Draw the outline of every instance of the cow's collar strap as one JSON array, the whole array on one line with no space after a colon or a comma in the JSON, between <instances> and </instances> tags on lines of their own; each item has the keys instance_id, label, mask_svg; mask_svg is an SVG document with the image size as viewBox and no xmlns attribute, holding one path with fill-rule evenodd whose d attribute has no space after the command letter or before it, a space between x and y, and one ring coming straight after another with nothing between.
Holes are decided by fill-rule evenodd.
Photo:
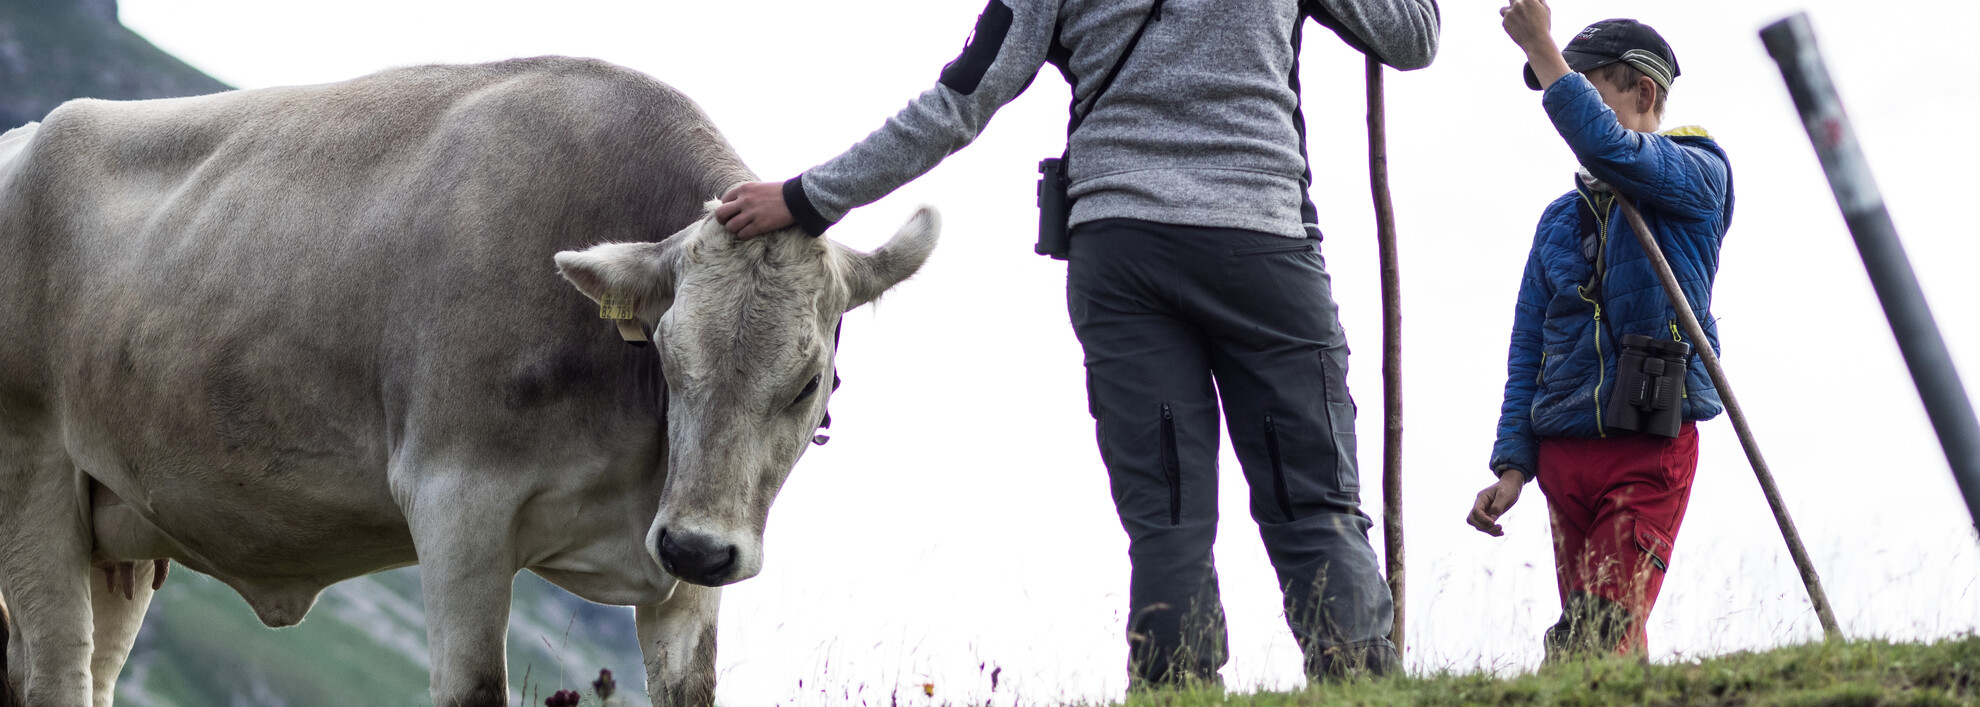
<instances>
[{"instance_id":1,"label":"cow's collar strap","mask_svg":"<svg viewBox=\"0 0 1980 707\"><path fill-rule=\"evenodd\" d=\"M835 328L833 353L835 358L839 347L843 326L843 318ZM823 418L818 428L820 430L829 430L832 424L829 403L823 415ZM812 440L812 444L822 446L830 440L830 435L822 434L815 434ZM834 365L833 372L834 376L831 389L834 393L840 386L842 381Z\"/></svg>"},{"instance_id":2,"label":"cow's collar strap","mask_svg":"<svg viewBox=\"0 0 1980 707\"><path fill-rule=\"evenodd\" d=\"M636 347L642 347L648 344L649 340L642 325L635 317L632 297L623 293L609 292L599 298L599 318L613 321L624 342Z\"/></svg>"}]
</instances>

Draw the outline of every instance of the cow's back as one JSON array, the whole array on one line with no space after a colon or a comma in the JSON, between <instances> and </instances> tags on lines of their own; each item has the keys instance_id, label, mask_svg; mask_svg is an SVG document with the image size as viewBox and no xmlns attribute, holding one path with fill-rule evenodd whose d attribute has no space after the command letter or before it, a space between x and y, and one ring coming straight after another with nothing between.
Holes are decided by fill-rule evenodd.
<instances>
[{"instance_id":1,"label":"cow's back","mask_svg":"<svg viewBox=\"0 0 1980 707\"><path fill-rule=\"evenodd\" d=\"M546 57L476 66L403 68L343 83L129 103L77 101L53 112L0 180L0 360L0 434L58 437L83 470L148 511L150 519L185 547L174 553L202 572L336 578L413 560L401 508L404 480L386 476L423 458L481 459L510 470L651 448L659 433L657 360L619 342L550 266L552 254L603 240L658 240L701 216L702 201L751 176L691 101L649 78L599 62ZM253 537L215 535L215 528L257 528Z\"/></svg>"}]
</instances>

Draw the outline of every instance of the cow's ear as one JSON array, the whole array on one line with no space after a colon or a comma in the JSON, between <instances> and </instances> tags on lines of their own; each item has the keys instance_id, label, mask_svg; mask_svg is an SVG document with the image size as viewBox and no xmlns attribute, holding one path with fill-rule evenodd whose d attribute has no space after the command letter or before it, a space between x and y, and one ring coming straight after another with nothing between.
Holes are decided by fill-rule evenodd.
<instances>
[{"instance_id":1,"label":"cow's ear","mask_svg":"<svg viewBox=\"0 0 1980 707\"><path fill-rule=\"evenodd\" d=\"M554 256L559 272L587 297L602 303L607 296L628 297L635 316L647 323L654 323L672 304L678 270L677 241L671 239L660 243L611 243L598 245L582 251L563 251Z\"/></svg>"},{"instance_id":2,"label":"cow's ear","mask_svg":"<svg viewBox=\"0 0 1980 707\"><path fill-rule=\"evenodd\" d=\"M845 279L848 288L847 310L874 301L888 290L917 272L929 258L939 238L940 216L932 207L924 206L911 217L886 244L871 253L847 252Z\"/></svg>"}]
</instances>

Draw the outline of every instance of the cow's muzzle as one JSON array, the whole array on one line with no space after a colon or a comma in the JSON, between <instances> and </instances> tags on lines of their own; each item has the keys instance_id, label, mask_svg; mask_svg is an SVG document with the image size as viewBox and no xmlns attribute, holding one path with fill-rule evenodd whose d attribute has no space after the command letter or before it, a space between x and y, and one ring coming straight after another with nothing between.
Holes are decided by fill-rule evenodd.
<instances>
[{"instance_id":1,"label":"cow's muzzle","mask_svg":"<svg viewBox=\"0 0 1980 707\"><path fill-rule=\"evenodd\" d=\"M724 542L713 536L690 532L678 532L664 527L658 535L654 550L666 572L688 583L711 587L721 586L741 579L737 574L738 549L736 545Z\"/></svg>"}]
</instances>

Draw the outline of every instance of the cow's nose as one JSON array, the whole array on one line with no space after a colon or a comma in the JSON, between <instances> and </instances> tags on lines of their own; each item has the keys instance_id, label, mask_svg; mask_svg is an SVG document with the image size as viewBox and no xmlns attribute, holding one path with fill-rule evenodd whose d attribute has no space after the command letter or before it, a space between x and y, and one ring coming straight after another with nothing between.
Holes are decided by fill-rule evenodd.
<instances>
[{"instance_id":1,"label":"cow's nose","mask_svg":"<svg viewBox=\"0 0 1980 707\"><path fill-rule=\"evenodd\" d=\"M719 586L726 583L736 566L737 548L707 535L663 529L659 536L657 554L666 572L688 582L704 586Z\"/></svg>"}]
</instances>

